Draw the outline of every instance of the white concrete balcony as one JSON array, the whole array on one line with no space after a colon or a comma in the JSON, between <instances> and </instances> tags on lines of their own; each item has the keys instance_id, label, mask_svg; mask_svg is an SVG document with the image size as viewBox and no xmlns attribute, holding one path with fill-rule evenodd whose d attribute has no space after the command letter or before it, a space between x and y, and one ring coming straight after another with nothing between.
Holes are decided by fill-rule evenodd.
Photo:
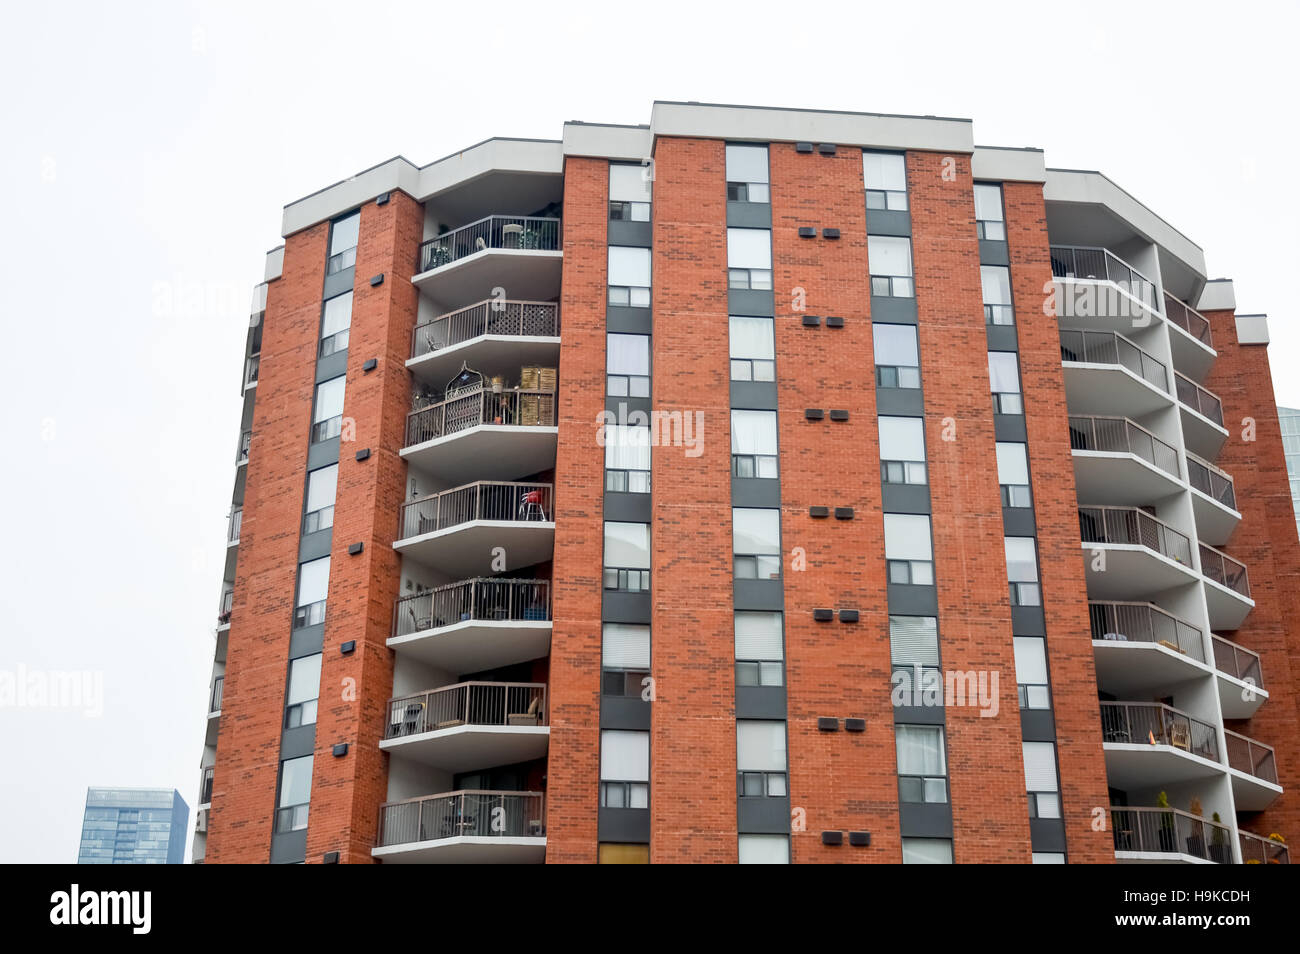
<instances>
[{"instance_id":1,"label":"white concrete balcony","mask_svg":"<svg viewBox=\"0 0 1300 954\"><path fill-rule=\"evenodd\" d=\"M1238 811L1263 811L1284 791L1278 782L1274 750L1269 746L1233 731L1225 729L1227 756L1235 806Z\"/></svg>"},{"instance_id":2,"label":"white concrete balcony","mask_svg":"<svg viewBox=\"0 0 1300 954\"><path fill-rule=\"evenodd\" d=\"M1116 860L1123 863L1138 864L1186 863L1191 864L1229 864L1233 861L1230 829L1226 826L1179 809L1154 807L1111 806L1111 820Z\"/></svg>"},{"instance_id":3,"label":"white concrete balcony","mask_svg":"<svg viewBox=\"0 0 1300 954\"><path fill-rule=\"evenodd\" d=\"M1211 630L1233 631L1238 629L1255 604L1251 596L1247 569L1245 565L1205 543L1199 543L1201 570L1205 580L1205 590Z\"/></svg>"},{"instance_id":4,"label":"white concrete balcony","mask_svg":"<svg viewBox=\"0 0 1300 954\"><path fill-rule=\"evenodd\" d=\"M458 308L491 295L493 287L506 287L513 298L532 301L548 301L559 297L562 260L560 219L527 216L491 215L425 242L421 245L416 275L411 280L421 291L446 307Z\"/></svg>"},{"instance_id":5,"label":"white concrete balcony","mask_svg":"<svg viewBox=\"0 0 1300 954\"><path fill-rule=\"evenodd\" d=\"M1104 753L1107 767L1108 786L1121 789L1161 789L1169 784L1223 776L1226 769L1221 761L1215 727L1170 706L1158 703L1104 701L1100 703Z\"/></svg>"},{"instance_id":6,"label":"white concrete balcony","mask_svg":"<svg viewBox=\"0 0 1300 954\"><path fill-rule=\"evenodd\" d=\"M1185 442L1188 449L1204 460L1209 461L1216 459L1229 434L1225 426L1221 401L1217 396L1183 375L1175 373L1174 377Z\"/></svg>"},{"instance_id":7,"label":"white concrete balcony","mask_svg":"<svg viewBox=\"0 0 1300 954\"><path fill-rule=\"evenodd\" d=\"M1195 582L1200 578L1192 568L1190 539L1162 522L1135 507L1079 507L1080 528L1089 599L1124 601L1147 598L1166 589ZM1098 562L1097 551L1105 558Z\"/></svg>"},{"instance_id":8,"label":"white concrete balcony","mask_svg":"<svg viewBox=\"0 0 1300 954\"><path fill-rule=\"evenodd\" d=\"M1177 450L1131 420L1116 417L1070 416L1069 423L1071 444L1078 499L1098 504L1149 504L1182 490Z\"/></svg>"},{"instance_id":9,"label":"white concrete balcony","mask_svg":"<svg viewBox=\"0 0 1300 954\"><path fill-rule=\"evenodd\" d=\"M1215 634L1211 634L1217 683L1223 717L1234 720L1250 718L1268 698L1269 694L1263 686L1261 660L1258 654L1236 643Z\"/></svg>"},{"instance_id":10,"label":"white concrete balcony","mask_svg":"<svg viewBox=\"0 0 1300 954\"><path fill-rule=\"evenodd\" d=\"M453 377L465 363L488 376L517 371L521 365L558 366L560 340L558 303L491 299L440 316L413 328L411 356L405 364L418 379L440 387Z\"/></svg>"},{"instance_id":11,"label":"white concrete balcony","mask_svg":"<svg viewBox=\"0 0 1300 954\"><path fill-rule=\"evenodd\" d=\"M1055 286L1057 318L1063 327L1070 325L1105 326L1113 328L1148 326L1162 319L1154 283L1107 249L1096 247L1052 245L1050 249L1051 263Z\"/></svg>"},{"instance_id":12,"label":"white concrete balcony","mask_svg":"<svg viewBox=\"0 0 1300 954\"><path fill-rule=\"evenodd\" d=\"M219 731L219 725L221 714L224 689L224 676L217 676L213 681L210 693L205 733L205 745L211 746L216 744Z\"/></svg>"},{"instance_id":13,"label":"white concrete balcony","mask_svg":"<svg viewBox=\"0 0 1300 954\"><path fill-rule=\"evenodd\" d=\"M1171 326L1170 337L1173 361L1175 368L1195 379L1202 379L1208 371L1217 355L1212 343L1210 322L1193 308L1166 292L1164 296L1165 315Z\"/></svg>"},{"instance_id":14,"label":"white concrete balcony","mask_svg":"<svg viewBox=\"0 0 1300 954\"><path fill-rule=\"evenodd\" d=\"M553 507L554 489L552 484L481 481L411 500L401 506L397 539L393 545L400 553L454 577L481 576L529 566L552 558L555 528ZM503 548L507 566L495 565L498 548Z\"/></svg>"},{"instance_id":15,"label":"white concrete balcony","mask_svg":"<svg viewBox=\"0 0 1300 954\"><path fill-rule=\"evenodd\" d=\"M552 469L555 465L558 431L556 424L556 394L553 390L479 387L447 392L446 397L409 412L406 423L406 445L400 453L405 460L445 482L454 484L473 478L493 480L513 479Z\"/></svg>"},{"instance_id":16,"label":"white concrete balcony","mask_svg":"<svg viewBox=\"0 0 1300 954\"><path fill-rule=\"evenodd\" d=\"M386 644L399 653L448 672L478 672L538 658L548 654L552 629L550 601L550 580L481 578L446 585L396 600L392 638Z\"/></svg>"},{"instance_id":17,"label":"white concrete balcony","mask_svg":"<svg viewBox=\"0 0 1300 954\"><path fill-rule=\"evenodd\" d=\"M376 843L371 855L389 864L473 864L488 863L511 864L542 863L545 857L545 806L543 793L465 790L389 803L381 805Z\"/></svg>"},{"instance_id":18,"label":"white concrete balcony","mask_svg":"<svg viewBox=\"0 0 1300 954\"><path fill-rule=\"evenodd\" d=\"M1167 368L1163 363L1121 334L1109 331L1060 330L1060 342L1068 404L1071 414L1115 416L1143 415L1173 404Z\"/></svg>"},{"instance_id":19,"label":"white concrete balcony","mask_svg":"<svg viewBox=\"0 0 1300 954\"><path fill-rule=\"evenodd\" d=\"M1216 466L1188 452L1187 459L1187 469L1198 536L1201 540L1214 545L1226 544L1242 518L1236 507L1235 488L1232 477Z\"/></svg>"},{"instance_id":20,"label":"white concrete balcony","mask_svg":"<svg viewBox=\"0 0 1300 954\"><path fill-rule=\"evenodd\" d=\"M1156 689L1210 675L1212 671L1205 658L1203 634L1199 629L1150 603L1089 601L1091 632L1099 688L1113 695L1137 697L1150 694Z\"/></svg>"}]
</instances>

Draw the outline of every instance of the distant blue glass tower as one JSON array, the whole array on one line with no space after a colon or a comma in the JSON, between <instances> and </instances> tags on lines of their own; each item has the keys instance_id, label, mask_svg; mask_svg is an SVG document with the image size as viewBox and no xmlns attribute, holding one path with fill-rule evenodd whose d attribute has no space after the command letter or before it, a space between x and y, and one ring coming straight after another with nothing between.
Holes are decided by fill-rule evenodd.
<instances>
[{"instance_id":1,"label":"distant blue glass tower","mask_svg":"<svg viewBox=\"0 0 1300 954\"><path fill-rule=\"evenodd\" d=\"M1297 529L1300 533L1300 410L1293 409L1279 406L1278 410L1284 453L1292 498L1297 520Z\"/></svg>"},{"instance_id":2,"label":"distant blue glass tower","mask_svg":"<svg viewBox=\"0 0 1300 954\"><path fill-rule=\"evenodd\" d=\"M176 790L92 788L88 790L78 860L78 864L182 864L187 832L188 806Z\"/></svg>"}]
</instances>

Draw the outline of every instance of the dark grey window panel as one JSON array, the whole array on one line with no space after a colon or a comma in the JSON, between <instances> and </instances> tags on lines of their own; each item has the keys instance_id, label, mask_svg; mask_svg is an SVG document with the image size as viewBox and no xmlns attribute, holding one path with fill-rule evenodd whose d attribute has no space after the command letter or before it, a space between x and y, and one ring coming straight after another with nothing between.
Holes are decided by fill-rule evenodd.
<instances>
[{"instance_id":1,"label":"dark grey window panel","mask_svg":"<svg viewBox=\"0 0 1300 954\"><path fill-rule=\"evenodd\" d=\"M920 803L900 803L900 832L902 837L952 838L952 824L951 807L949 803L932 804Z\"/></svg>"},{"instance_id":2,"label":"dark grey window panel","mask_svg":"<svg viewBox=\"0 0 1300 954\"><path fill-rule=\"evenodd\" d=\"M759 203L727 201L727 226L734 228L757 228L770 229L772 224L770 203Z\"/></svg>"},{"instance_id":3,"label":"dark grey window panel","mask_svg":"<svg viewBox=\"0 0 1300 954\"><path fill-rule=\"evenodd\" d=\"M728 314L733 315L767 317L775 317L773 292L769 290L737 289L728 289Z\"/></svg>"},{"instance_id":4,"label":"dark grey window panel","mask_svg":"<svg viewBox=\"0 0 1300 954\"><path fill-rule=\"evenodd\" d=\"M915 298L901 298L886 296L872 296L871 300L870 311L871 320L876 322L904 324L917 324L917 308Z\"/></svg>"},{"instance_id":5,"label":"dark grey window panel","mask_svg":"<svg viewBox=\"0 0 1300 954\"><path fill-rule=\"evenodd\" d=\"M1003 507L1004 530L1006 535L1013 536L1031 536L1036 534L1036 523L1033 508L1017 508Z\"/></svg>"},{"instance_id":6,"label":"dark grey window panel","mask_svg":"<svg viewBox=\"0 0 1300 954\"><path fill-rule=\"evenodd\" d=\"M602 808L598 811L598 840L602 842L650 843L650 810L633 808Z\"/></svg>"},{"instance_id":7,"label":"dark grey window panel","mask_svg":"<svg viewBox=\"0 0 1300 954\"><path fill-rule=\"evenodd\" d=\"M340 437L334 437L322 442L311 444L308 451L307 466L307 472L332 464L338 463L339 455Z\"/></svg>"},{"instance_id":8,"label":"dark grey window panel","mask_svg":"<svg viewBox=\"0 0 1300 954\"><path fill-rule=\"evenodd\" d=\"M891 584L887 588L889 613L896 615L938 616L936 587L932 585Z\"/></svg>"},{"instance_id":9,"label":"dark grey window panel","mask_svg":"<svg viewBox=\"0 0 1300 954\"><path fill-rule=\"evenodd\" d=\"M611 521L641 523L649 523L652 517L651 494L637 494L613 492L606 492L604 496L604 518Z\"/></svg>"},{"instance_id":10,"label":"dark grey window panel","mask_svg":"<svg viewBox=\"0 0 1300 954\"><path fill-rule=\"evenodd\" d=\"M820 143L817 148L819 153L825 155L835 155L837 150L837 145L830 143Z\"/></svg>"},{"instance_id":11,"label":"dark grey window panel","mask_svg":"<svg viewBox=\"0 0 1300 954\"><path fill-rule=\"evenodd\" d=\"M323 643L324 623L293 630L290 639L289 659L293 659L322 652Z\"/></svg>"},{"instance_id":12,"label":"dark grey window panel","mask_svg":"<svg viewBox=\"0 0 1300 954\"><path fill-rule=\"evenodd\" d=\"M282 733L279 757L281 761L313 754L315 738L315 724L313 724L284 729Z\"/></svg>"},{"instance_id":13,"label":"dark grey window panel","mask_svg":"<svg viewBox=\"0 0 1300 954\"><path fill-rule=\"evenodd\" d=\"M980 265L1009 266L1009 252L1007 242L999 240L986 240L980 239L979 244Z\"/></svg>"},{"instance_id":14,"label":"dark grey window panel","mask_svg":"<svg viewBox=\"0 0 1300 954\"><path fill-rule=\"evenodd\" d=\"M1015 326L999 325L986 325L986 338L988 350L993 351L1018 351L1018 338Z\"/></svg>"},{"instance_id":15,"label":"dark grey window panel","mask_svg":"<svg viewBox=\"0 0 1300 954\"><path fill-rule=\"evenodd\" d=\"M1020 709L1022 740L1033 742L1055 742L1054 714L1052 709Z\"/></svg>"},{"instance_id":16,"label":"dark grey window panel","mask_svg":"<svg viewBox=\"0 0 1300 954\"><path fill-rule=\"evenodd\" d=\"M945 725L945 710L943 705L942 692L937 704L932 706L926 705L906 705L894 706L894 715L893 720L895 724L914 725ZM891 685L891 691L895 688Z\"/></svg>"},{"instance_id":17,"label":"dark grey window panel","mask_svg":"<svg viewBox=\"0 0 1300 954\"><path fill-rule=\"evenodd\" d=\"M877 413L883 415L924 416L924 403L921 389L877 388Z\"/></svg>"},{"instance_id":18,"label":"dark grey window panel","mask_svg":"<svg viewBox=\"0 0 1300 954\"><path fill-rule=\"evenodd\" d=\"M824 238L832 240L838 240L841 236L840 229L835 227L830 227L828 228L823 228L822 233Z\"/></svg>"},{"instance_id":19,"label":"dark grey window panel","mask_svg":"<svg viewBox=\"0 0 1300 954\"><path fill-rule=\"evenodd\" d=\"M814 150L814 145L810 142L796 142L796 149L797 153L812 153Z\"/></svg>"},{"instance_id":20,"label":"dark grey window panel","mask_svg":"<svg viewBox=\"0 0 1300 954\"><path fill-rule=\"evenodd\" d=\"M652 226L650 222L610 220L608 224L608 244L616 246L651 247Z\"/></svg>"},{"instance_id":21,"label":"dark grey window panel","mask_svg":"<svg viewBox=\"0 0 1300 954\"><path fill-rule=\"evenodd\" d=\"M1001 442L1027 442L1027 432L1023 415L1014 415L994 414L995 428L995 440Z\"/></svg>"},{"instance_id":22,"label":"dark grey window panel","mask_svg":"<svg viewBox=\"0 0 1300 954\"><path fill-rule=\"evenodd\" d=\"M733 586L734 608L738 610L756 610L779 611L784 609L782 580L735 580Z\"/></svg>"},{"instance_id":23,"label":"dark grey window panel","mask_svg":"<svg viewBox=\"0 0 1300 954\"><path fill-rule=\"evenodd\" d=\"M736 686L736 705L735 718L742 719L786 720L787 715L787 699L785 686Z\"/></svg>"},{"instance_id":24,"label":"dark grey window panel","mask_svg":"<svg viewBox=\"0 0 1300 954\"><path fill-rule=\"evenodd\" d=\"M737 797L737 824L739 833L788 833L790 829L790 802L788 797Z\"/></svg>"},{"instance_id":25,"label":"dark grey window panel","mask_svg":"<svg viewBox=\"0 0 1300 954\"><path fill-rule=\"evenodd\" d=\"M326 276L323 284L322 300L326 300L349 291L353 291L355 278L355 266L354 266Z\"/></svg>"},{"instance_id":26,"label":"dark grey window panel","mask_svg":"<svg viewBox=\"0 0 1300 954\"><path fill-rule=\"evenodd\" d=\"M732 381L730 385L731 408L739 409L775 410L778 406L777 401L777 388L774 382L754 382Z\"/></svg>"},{"instance_id":27,"label":"dark grey window panel","mask_svg":"<svg viewBox=\"0 0 1300 954\"><path fill-rule=\"evenodd\" d=\"M250 430L252 426L257 388L252 388L245 391L241 416L241 431Z\"/></svg>"},{"instance_id":28,"label":"dark grey window panel","mask_svg":"<svg viewBox=\"0 0 1300 954\"><path fill-rule=\"evenodd\" d=\"M616 697L602 696L600 706L600 726L604 729L647 730L651 729L651 704L638 697Z\"/></svg>"},{"instance_id":29,"label":"dark grey window panel","mask_svg":"<svg viewBox=\"0 0 1300 954\"><path fill-rule=\"evenodd\" d=\"M843 831L837 830L824 830L821 834L821 840L823 845L834 846L842 845L844 840Z\"/></svg>"},{"instance_id":30,"label":"dark grey window panel","mask_svg":"<svg viewBox=\"0 0 1300 954\"><path fill-rule=\"evenodd\" d=\"M608 305L606 315L607 331L611 333L642 334L651 334L653 325L651 309L647 307L636 307L616 305Z\"/></svg>"},{"instance_id":31,"label":"dark grey window panel","mask_svg":"<svg viewBox=\"0 0 1300 954\"><path fill-rule=\"evenodd\" d=\"M651 398L607 396L605 400L605 409L613 413L619 421L624 421L629 414L635 411L639 411L648 415L653 406ZM643 423L649 424L648 416Z\"/></svg>"},{"instance_id":32,"label":"dark grey window panel","mask_svg":"<svg viewBox=\"0 0 1300 954\"><path fill-rule=\"evenodd\" d=\"M346 373L347 368L348 350L344 349L318 359L315 374L315 384L330 380Z\"/></svg>"},{"instance_id":33,"label":"dark grey window panel","mask_svg":"<svg viewBox=\"0 0 1300 954\"><path fill-rule=\"evenodd\" d=\"M882 500L883 510L888 513L925 514L931 513L931 501L928 485L882 484Z\"/></svg>"},{"instance_id":34,"label":"dark grey window panel","mask_svg":"<svg viewBox=\"0 0 1300 954\"><path fill-rule=\"evenodd\" d=\"M638 623L650 624L651 620L651 601L649 593L628 593L613 591L608 591L603 593L602 610L602 620L607 622Z\"/></svg>"},{"instance_id":35,"label":"dark grey window panel","mask_svg":"<svg viewBox=\"0 0 1300 954\"><path fill-rule=\"evenodd\" d=\"M1064 832L1063 819L1052 819L1030 818L1031 846L1034 852L1064 852L1066 848L1066 840Z\"/></svg>"},{"instance_id":36,"label":"dark grey window panel","mask_svg":"<svg viewBox=\"0 0 1300 954\"><path fill-rule=\"evenodd\" d=\"M780 481L774 478L742 478L732 477L731 483L732 493L732 506L737 507L756 507L760 508L779 507L781 502Z\"/></svg>"},{"instance_id":37,"label":"dark grey window panel","mask_svg":"<svg viewBox=\"0 0 1300 954\"><path fill-rule=\"evenodd\" d=\"M244 500L246 481L248 466L244 465L236 468L235 482L232 494L232 503L237 506L242 504Z\"/></svg>"},{"instance_id":38,"label":"dark grey window panel","mask_svg":"<svg viewBox=\"0 0 1300 954\"><path fill-rule=\"evenodd\" d=\"M270 856L270 864L292 864L304 862L307 836L307 828L295 831L273 833L272 838Z\"/></svg>"},{"instance_id":39,"label":"dark grey window panel","mask_svg":"<svg viewBox=\"0 0 1300 954\"><path fill-rule=\"evenodd\" d=\"M903 236L911 236L910 212L905 211L874 209L868 209L866 216L867 234L872 235Z\"/></svg>"},{"instance_id":40,"label":"dark grey window panel","mask_svg":"<svg viewBox=\"0 0 1300 954\"><path fill-rule=\"evenodd\" d=\"M298 563L302 563L321 558L330 554L332 539L332 527L300 536Z\"/></svg>"},{"instance_id":41,"label":"dark grey window panel","mask_svg":"<svg viewBox=\"0 0 1300 954\"><path fill-rule=\"evenodd\" d=\"M1012 606L1011 611L1013 634L1023 636L1046 636L1044 613L1041 606Z\"/></svg>"},{"instance_id":42,"label":"dark grey window panel","mask_svg":"<svg viewBox=\"0 0 1300 954\"><path fill-rule=\"evenodd\" d=\"M849 834L849 845L857 847L870 846L870 832L862 831L851 831Z\"/></svg>"}]
</instances>

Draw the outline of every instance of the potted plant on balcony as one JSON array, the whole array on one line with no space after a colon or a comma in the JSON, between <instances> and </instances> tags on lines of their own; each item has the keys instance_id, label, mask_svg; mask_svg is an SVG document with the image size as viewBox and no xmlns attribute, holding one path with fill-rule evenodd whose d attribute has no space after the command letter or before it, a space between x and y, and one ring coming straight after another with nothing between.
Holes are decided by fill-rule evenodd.
<instances>
[{"instance_id":1,"label":"potted plant on balcony","mask_svg":"<svg viewBox=\"0 0 1300 954\"><path fill-rule=\"evenodd\" d=\"M1158 831L1159 844L1161 852L1176 852L1174 816L1166 792L1162 790L1157 797L1157 806L1161 810Z\"/></svg>"},{"instance_id":2,"label":"potted plant on balcony","mask_svg":"<svg viewBox=\"0 0 1300 954\"><path fill-rule=\"evenodd\" d=\"M1285 838L1278 833L1270 833L1268 840L1285 848L1286 844ZM1273 864L1280 864L1280 852L1274 854L1269 858L1268 863Z\"/></svg>"},{"instance_id":3,"label":"potted plant on balcony","mask_svg":"<svg viewBox=\"0 0 1300 954\"><path fill-rule=\"evenodd\" d=\"M1204 824L1202 803L1199 798L1193 797L1189 804L1189 811L1202 823L1193 828L1192 832L1187 839L1187 850L1190 855L1200 858L1206 858L1207 856L1204 834Z\"/></svg>"},{"instance_id":4,"label":"potted plant on balcony","mask_svg":"<svg viewBox=\"0 0 1300 954\"><path fill-rule=\"evenodd\" d=\"M1215 824L1212 829L1211 842L1209 847L1211 860L1221 864L1226 864L1230 860L1227 848L1227 837L1225 829L1222 827L1219 812L1214 812L1211 819Z\"/></svg>"}]
</instances>

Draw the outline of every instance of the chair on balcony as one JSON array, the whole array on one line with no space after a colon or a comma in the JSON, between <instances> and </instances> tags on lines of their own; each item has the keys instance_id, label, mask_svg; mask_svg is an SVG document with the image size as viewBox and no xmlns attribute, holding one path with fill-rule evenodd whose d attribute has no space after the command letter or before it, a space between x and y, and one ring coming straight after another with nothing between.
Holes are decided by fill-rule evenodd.
<instances>
[{"instance_id":1,"label":"chair on balcony","mask_svg":"<svg viewBox=\"0 0 1300 954\"><path fill-rule=\"evenodd\" d=\"M512 726L531 726L540 725L542 716L541 707L541 695L536 695L532 700L526 712L507 714L506 724Z\"/></svg>"},{"instance_id":2,"label":"chair on balcony","mask_svg":"<svg viewBox=\"0 0 1300 954\"><path fill-rule=\"evenodd\" d=\"M1190 753L1191 749L1190 727L1176 723L1169 727L1169 736L1170 744L1174 747L1182 749Z\"/></svg>"},{"instance_id":3,"label":"chair on balcony","mask_svg":"<svg viewBox=\"0 0 1300 954\"><path fill-rule=\"evenodd\" d=\"M540 519L544 522L548 519L543 506L543 491L539 489L528 492L522 497L518 513L519 519L524 520Z\"/></svg>"}]
</instances>

